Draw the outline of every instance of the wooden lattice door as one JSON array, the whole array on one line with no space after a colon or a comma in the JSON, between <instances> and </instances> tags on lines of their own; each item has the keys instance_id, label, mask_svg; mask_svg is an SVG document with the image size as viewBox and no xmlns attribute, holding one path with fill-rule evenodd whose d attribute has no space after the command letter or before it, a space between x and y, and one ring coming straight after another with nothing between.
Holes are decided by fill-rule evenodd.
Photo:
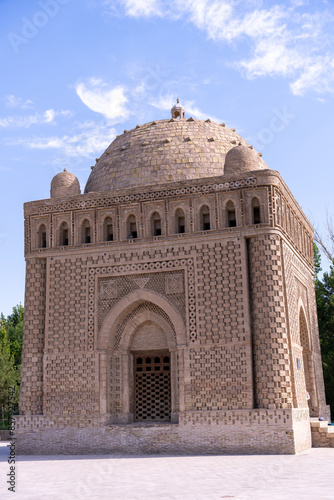
<instances>
[{"instance_id":1,"label":"wooden lattice door","mask_svg":"<svg viewBox=\"0 0 334 500\"><path fill-rule=\"evenodd\" d=\"M135 392L135 421L169 421L171 413L171 394L170 371L170 356L168 352L148 354L138 354L134 356Z\"/></svg>"}]
</instances>

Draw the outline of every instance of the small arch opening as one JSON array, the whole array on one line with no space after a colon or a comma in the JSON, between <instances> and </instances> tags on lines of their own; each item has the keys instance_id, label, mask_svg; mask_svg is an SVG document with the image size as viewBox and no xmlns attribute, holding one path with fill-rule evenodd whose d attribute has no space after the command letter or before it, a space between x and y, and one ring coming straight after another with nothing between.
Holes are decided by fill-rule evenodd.
<instances>
[{"instance_id":1,"label":"small arch opening","mask_svg":"<svg viewBox=\"0 0 334 500\"><path fill-rule=\"evenodd\" d=\"M179 208L179 209L176 210L175 215L175 225L176 225L175 229L176 233L180 234L185 233L185 215L183 210Z\"/></svg>"},{"instance_id":2,"label":"small arch opening","mask_svg":"<svg viewBox=\"0 0 334 500\"><path fill-rule=\"evenodd\" d=\"M151 221L152 231L153 236L159 236L162 234L162 230L161 219L160 215L158 212L154 212L151 217Z\"/></svg>"},{"instance_id":3,"label":"small arch opening","mask_svg":"<svg viewBox=\"0 0 334 500\"><path fill-rule=\"evenodd\" d=\"M207 205L203 205L201 208L200 213L200 226L201 230L210 230L210 210L208 206Z\"/></svg>"},{"instance_id":4,"label":"small arch opening","mask_svg":"<svg viewBox=\"0 0 334 500\"><path fill-rule=\"evenodd\" d=\"M81 229L81 242L85 244L87 244L91 243L91 231L90 222L86 219L82 222Z\"/></svg>"},{"instance_id":5,"label":"small arch opening","mask_svg":"<svg viewBox=\"0 0 334 500\"><path fill-rule=\"evenodd\" d=\"M65 222L63 222L60 226L60 232L59 230L60 238L60 246L67 246L69 243L69 235L68 224Z\"/></svg>"},{"instance_id":6,"label":"small arch opening","mask_svg":"<svg viewBox=\"0 0 334 500\"><path fill-rule=\"evenodd\" d=\"M104 241L112 241L114 240L113 231L113 223L112 218L108 216L109 217L106 217L104 221L103 232L103 237Z\"/></svg>"},{"instance_id":7,"label":"small arch opening","mask_svg":"<svg viewBox=\"0 0 334 500\"><path fill-rule=\"evenodd\" d=\"M236 227L237 223L236 222L236 212L234 204L232 201L228 201L228 202L226 205L227 223L227 227Z\"/></svg>"},{"instance_id":8,"label":"small arch opening","mask_svg":"<svg viewBox=\"0 0 334 500\"><path fill-rule=\"evenodd\" d=\"M252 223L255 224L259 224L261 223L260 204L258 198L254 197L252 200Z\"/></svg>"},{"instance_id":9,"label":"small arch opening","mask_svg":"<svg viewBox=\"0 0 334 500\"><path fill-rule=\"evenodd\" d=\"M138 235L137 230L137 226L136 219L134 215L130 215L128 218L127 225L127 229L128 237L129 239L133 239L137 238Z\"/></svg>"},{"instance_id":10,"label":"small arch opening","mask_svg":"<svg viewBox=\"0 0 334 500\"><path fill-rule=\"evenodd\" d=\"M38 231L38 248L46 248L47 246L47 239L46 226L43 224L41 224Z\"/></svg>"}]
</instances>

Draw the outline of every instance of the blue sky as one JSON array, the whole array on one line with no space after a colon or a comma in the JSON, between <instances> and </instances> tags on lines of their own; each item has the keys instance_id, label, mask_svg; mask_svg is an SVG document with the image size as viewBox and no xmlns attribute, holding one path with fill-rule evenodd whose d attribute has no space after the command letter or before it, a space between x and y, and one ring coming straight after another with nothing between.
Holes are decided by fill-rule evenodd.
<instances>
[{"instance_id":1,"label":"blue sky","mask_svg":"<svg viewBox=\"0 0 334 500\"><path fill-rule=\"evenodd\" d=\"M159 0L54 0L22 1L0 0L1 66L0 93L0 176L1 180L0 257L1 292L0 311L6 314L24 298L23 202L48 198L51 178L65 167L77 176L83 189L91 166L117 134L140 123L169 117L172 105L178 96L186 110L186 116L221 121L234 128L261 153L271 169L278 169L312 223L323 230L326 213L334 214L333 173L334 117L334 3L323 0L250 1L234 0L174 0L167 2Z\"/></svg>"}]
</instances>

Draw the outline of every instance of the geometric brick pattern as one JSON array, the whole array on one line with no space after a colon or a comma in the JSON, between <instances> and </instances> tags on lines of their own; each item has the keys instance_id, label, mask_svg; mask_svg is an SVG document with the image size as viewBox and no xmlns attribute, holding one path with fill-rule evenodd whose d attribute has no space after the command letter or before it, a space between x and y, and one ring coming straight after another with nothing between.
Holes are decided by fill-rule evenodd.
<instances>
[{"instance_id":1,"label":"geometric brick pattern","mask_svg":"<svg viewBox=\"0 0 334 500\"><path fill-rule=\"evenodd\" d=\"M116 332L114 347L115 351L118 350L121 339L124 331L127 325L132 323L136 316L145 311L152 311L166 321L169 325L172 331L174 332L175 340L176 342L176 337L173 325L168 315L159 307L155 304L145 302L132 310L117 326L117 334Z\"/></svg>"},{"instance_id":2,"label":"geometric brick pattern","mask_svg":"<svg viewBox=\"0 0 334 500\"><path fill-rule=\"evenodd\" d=\"M252 386L251 369L248 352L246 347L241 345L227 344L222 346L208 347L201 347L195 350L190 350L190 365L191 387L190 391L191 399L191 410L218 410L249 409L253 407Z\"/></svg>"},{"instance_id":3,"label":"geometric brick pattern","mask_svg":"<svg viewBox=\"0 0 334 500\"><path fill-rule=\"evenodd\" d=\"M99 277L100 293L97 316L98 322L98 328L100 329L105 318L108 313L117 303L121 299L128 294L140 288L139 284L144 283L145 290L151 290L156 292L163 296L169 293L166 285L165 287L165 280L172 279L176 276L180 279L183 286L183 270L181 275L179 270L178 271L162 272L118 276L120 275L114 275L113 279L103 277ZM173 303L183 317L186 315L186 309L184 288L176 290L168 296L168 300ZM105 293L101 294L101 286L104 291L108 285L109 287L111 282L113 283L113 293L108 295ZM117 290L117 295L114 291Z\"/></svg>"},{"instance_id":4,"label":"geometric brick pattern","mask_svg":"<svg viewBox=\"0 0 334 500\"><path fill-rule=\"evenodd\" d=\"M250 280L252 301L252 310L254 357L255 383L256 387L255 400L257 408L289 408L293 406L289 346L286 320L287 316L284 298L282 260L279 235L266 235L253 236L249 241Z\"/></svg>"},{"instance_id":5,"label":"geometric brick pattern","mask_svg":"<svg viewBox=\"0 0 334 500\"><path fill-rule=\"evenodd\" d=\"M86 327L86 317L85 313L87 301L87 269L86 271L87 257L64 258L58 258L54 257L49 264L49 282L52 283L52 292L49 296L47 320L48 322L46 326L47 338L46 349L54 352L66 350L75 351L85 349L86 339L85 331Z\"/></svg>"},{"instance_id":6,"label":"geometric brick pattern","mask_svg":"<svg viewBox=\"0 0 334 500\"><path fill-rule=\"evenodd\" d=\"M45 314L46 292L46 263L45 259L28 259L26 266L26 277L24 331L22 354L20 408L20 413L25 414L43 414L43 364L44 342Z\"/></svg>"},{"instance_id":7,"label":"geometric brick pattern","mask_svg":"<svg viewBox=\"0 0 334 500\"><path fill-rule=\"evenodd\" d=\"M178 197L187 194L206 194L210 192L222 191L252 186L256 186L258 178L254 177L248 179L232 180L226 181L222 175L216 178L216 183L208 182L204 180L196 185L192 186L183 186L179 188L163 187L159 187L157 191L151 185L149 190L145 189L144 192L120 195L113 195L112 192L103 194L99 193L97 196L91 193L90 198L85 201L85 208L105 207L107 208L113 205L117 206L120 204L131 204L138 201L152 201L172 197ZM67 201L51 201L47 204L36 205L28 202L25 206L25 214L28 215L36 213L36 207L38 214L43 214L69 211L82 209L82 202L73 200Z\"/></svg>"},{"instance_id":8,"label":"geometric brick pattern","mask_svg":"<svg viewBox=\"0 0 334 500\"><path fill-rule=\"evenodd\" d=\"M85 353L66 353L47 355L45 358L45 368L46 378L44 384L44 414L52 416L60 414L65 417L71 416L74 420L76 415L92 415L99 411L99 395L96 382L96 364L95 353L83 352Z\"/></svg>"},{"instance_id":9,"label":"geometric brick pattern","mask_svg":"<svg viewBox=\"0 0 334 500\"><path fill-rule=\"evenodd\" d=\"M121 298L131 291L140 288L134 279L139 278L150 278L149 281L145 281L145 289L159 290L160 294L166 295L164 270L176 268L178 271L182 269L186 270L188 283L188 288L186 296L182 293L169 295L168 299L174 302L176 306L185 317L188 328L190 341L195 342L197 337L196 318L196 306L193 265L193 259L182 259L163 261L155 261L147 263L133 263L129 265L90 267L89 272L88 320L88 350L94 350L94 339L96 292L96 276L99 280L104 279L109 281L111 276L120 284L117 285L118 293L116 299L110 299L107 303L100 299L98 314L98 328L102 325L103 320L112 306L116 304ZM130 271L139 273L137 275L123 276ZM141 272L146 271L163 271L160 273L152 273L146 272L144 276Z\"/></svg>"},{"instance_id":10,"label":"geometric brick pattern","mask_svg":"<svg viewBox=\"0 0 334 500\"><path fill-rule=\"evenodd\" d=\"M198 248L196 261L197 275L197 295L199 330L201 335L200 342L205 344L209 342L214 343L245 342L244 315L244 307L242 294L243 284L241 250L240 243L232 240L222 243L205 243ZM212 285L213 281L215 283L213 292Z\"/></svg>"}]
</instances>

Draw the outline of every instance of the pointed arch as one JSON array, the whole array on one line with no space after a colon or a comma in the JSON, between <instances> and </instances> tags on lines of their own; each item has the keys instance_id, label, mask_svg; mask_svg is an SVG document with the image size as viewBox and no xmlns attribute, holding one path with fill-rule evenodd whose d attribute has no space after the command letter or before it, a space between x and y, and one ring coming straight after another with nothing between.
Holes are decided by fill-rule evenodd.
<instances>
[{"instance_id":1,"label":"pointed arch","mask_svg":"<svg viewBox=\"0 0 334 500\"><path fill-rule=\"evenodd\" d=\"M103 223L103 241L112 241L114 240L114 236L113 221L111 217L110 216L106 216Z\"/></svg>"},{"instance_id":2,"label":"pointed arch","mask_svg":"<svg viewBox=\"0 0 334 500\"><path fill-rule=\"evenodd\" d=\"M208 206L209 205L204 204L206 205L202 205L200 209L200 230L210 230L211 227L210 222L210 210Z\"/></svg>"},{"instance_id":3,"label":"pointed arch","mask_svg":"<svg viewBox=\"0 0 334 500\"><path fill-rule=\"evenodd\" d=\"M46 227L44 223L41 223L38 230L38 248L45 248L48 246L47 241L47 231Z\"/></svg>"},{"instance_id":4,"label":"pointed arch","mask_svg":"<svg viewBox=\"0 0 334 500\"><path fill-rule=\"evenodd\" d=\"M134 239L138 237L138 228L136 218L134 214L132 214L128 216L127 221L127 238Z\"/></svg>"},{"instance_id":5,"label":"pointed arch","mask_svg":"<svg viewBox=\"0 0 334 500\"><path fill-rule=\"evenodd\" d=\"M151 215L151 235L154 236L158 236L162 235L162 223L160 214L156 211Z\"/></svg>"},{"instance_id":6,"label":"pointed arch","mask_svg":"<svg viewBox=\"0 0 334 500\"><path fill-rule=\"evenodd\" d=\"M308 324L306 311L303 303L301 299L299 299L298 307L299 313L299 330L300 344L302 348L302 361L305 383L305 388L310 397L309 403L310 415L316 414L316 409L318 406L318 396L316 391L315 378L311 338L309 324Z\"/></svg>"},{"instance_id":7,"label":"pointed arch","mask_svg":"<svg viewBox=\"0 0 334 500\"><path fill-rule=\"evenodd\" d=\"M180 208L177 208L175 212L175 217L174 215L175 221L175 233L178 234L185 233L186 231L186 224L185 215L184 211Z\"/></svg>"},{"instance_id":8,"label":"pointed arch","mask_svg":"<svg viewBox=\"0 0 334 500\"><path fill-rule=\"evenodd\" d=\"M225 218L226 222L226 227L236 227L237 223L236 220L236 214L235 205L233 201L232 200L228 200L225 207L226 214Z\"/></svg>"},{"instance_id":9,"label":"pointed arch","mask_svg":"<svg viewBox=\"0 0 334 500\"><path fill-rule=\"evenodd\" d=\"M91 243L91 227L90 223L88 219L84 219L81 224L81 239L80 243L87 244Z\"/></svg>"},{"instance_id":10,"label":"pointed arch","mask_svg":"<svg viewBox=\"0 0 334 500\"><path fill-rule=\"evenodd\" d=\"M131 344L137 332L147 322L157 326L156 331L161 340L160 345L170 360L170 419L173 423L178 421L178 412L185 410L184 367L184 349L186 345L186 331L184 322L180 314L172 304L164 297L152 291L140 289L129 294L119 301L111 310L105 319L98 335L97 347L100 353L100 380L107 380L100 392L100 409L103 414L110 410L111 421L127 423L132 422L138 417L135 408L135 397L134 386L135 380L134 361L138 355L138 343ZM110 365L115 366L115 362L119 364L119 371L120 389L117 406L113 407L113 403L117 400L115 394L116 388L110 384ZM152 352L159 346L159 339L153 339L152 345L154 350L149 349L152 338L150 332L145 331L144 327L143 345L139 352L147 353ZM128 318L121 332L117 330L118 326ZM148 307L139 308L141 304ZM159 309L163 314L159 314Z\"/></svg>"},{"instance_id":11,"label":"pointed arch","mask_svg":"<svg viewBox=\"0 0 334 500\"><path fill-rule=\"evenodd\" d=\"M65 221L64 221L60 224L59 229L59 245L61 246L65 246L69 245L69 230L68 223Z\"/></svg>"},{"instance_id":12,"label":"pointed arch","mask_svg":"<svg viewBox=\"0 0 334 500\"><path fill-rule=\"evenodd\" d=\"M111 349L115 345L117 332L117 326L138 306L144 303L156 305L167 315L174 329L176 337L176 346L183 346L187 344L185 326L182 318L179 312L166 298L152 291L140 289L130 293L118 302L110 311L103 323L98 336L98 349ZM127 340L121 339L120 346L123 349L128 349L129 339L134 331L130 328L128 332ZM159 321L162 319L159 315ZM168 328L166 331L170 331Z\"/></svg>"}]
</instances>

